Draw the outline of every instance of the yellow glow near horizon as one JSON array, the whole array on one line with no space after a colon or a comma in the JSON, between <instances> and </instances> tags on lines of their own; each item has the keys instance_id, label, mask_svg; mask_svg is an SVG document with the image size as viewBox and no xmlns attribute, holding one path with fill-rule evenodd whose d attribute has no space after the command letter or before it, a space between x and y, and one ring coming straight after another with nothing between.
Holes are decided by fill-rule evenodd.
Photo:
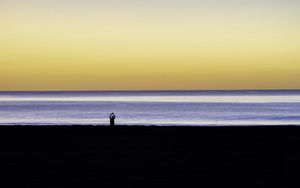
<instances>
[{"instance_id":1,"label":"yellow glow near horizon","mask_svg":"<svg viewBox=\"0 0 300 188\"><path fill-rule=\"evenodd\" d=\"M253 4L237 3L239 1L232 0L226 3L216 0L211 3L207 1L173 1L163 0L159 1L133 0L121 1L115 0L110 3L103 1L76 1L64 0L60 1L14 0L2 0L0 4L0 90L62 90L143 89L300 89L300 31L299 12L300 4L293 0L289 0L282 4L278 1L254 0Z\"/></svg>"}]
</instances>

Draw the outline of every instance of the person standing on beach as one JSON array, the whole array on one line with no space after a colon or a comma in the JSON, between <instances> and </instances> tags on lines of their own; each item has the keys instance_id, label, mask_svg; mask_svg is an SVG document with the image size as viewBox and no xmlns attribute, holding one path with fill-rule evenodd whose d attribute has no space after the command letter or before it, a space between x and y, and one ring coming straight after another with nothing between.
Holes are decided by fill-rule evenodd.
<instances>
[{"instance_id":1,"label":"person standing on beach","mask_svg":"<svg viewBox=\"0 0 300 188\"><path fill-rule=\"evenodd\" d=\"M110 126L115 126L115 119L116 117L114 113L111 113L109 117L110 119Z\"/></svg>"}]
</instances>

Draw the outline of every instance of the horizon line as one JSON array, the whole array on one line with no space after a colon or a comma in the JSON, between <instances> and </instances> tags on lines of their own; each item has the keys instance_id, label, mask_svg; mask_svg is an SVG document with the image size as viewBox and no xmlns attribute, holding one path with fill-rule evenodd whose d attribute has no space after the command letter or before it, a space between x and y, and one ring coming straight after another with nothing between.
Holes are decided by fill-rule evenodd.
<instances>
[{"instance_id":1,"label":"horizon line","mask_svg":"<svg viewBox=\"0 0 300 188\"><path fill-rule=\"evenodd\" d=\"M300 91L300 88L296 89L118 89L114 90L112 89L94 90L84 90L86 89L78 90L0 90L0 92L137 92L156 91L158 92L163 91L161 92L166 91Z\"/></svg>"}]
</instances>

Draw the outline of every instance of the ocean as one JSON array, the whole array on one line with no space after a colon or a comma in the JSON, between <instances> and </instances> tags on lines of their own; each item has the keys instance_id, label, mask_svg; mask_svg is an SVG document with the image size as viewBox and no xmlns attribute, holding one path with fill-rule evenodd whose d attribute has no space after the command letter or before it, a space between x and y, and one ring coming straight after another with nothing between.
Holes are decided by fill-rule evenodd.
<instances>
[{"instance_id":1,"label":"ocean","mask_svg":"<svg viewBox=\"0 0 300 188\"><path fill-rule=\"evenodd\" d=\"M238 126L265 125L300 125L300 90L258 90L238 91L233 91L117 91L51 92L0 92L0 125L109 125L109 120L108 116L113 111L116 115L116 125L140 125L149 126L153 125L162 126Z\"/></svg>"}]
</instances>

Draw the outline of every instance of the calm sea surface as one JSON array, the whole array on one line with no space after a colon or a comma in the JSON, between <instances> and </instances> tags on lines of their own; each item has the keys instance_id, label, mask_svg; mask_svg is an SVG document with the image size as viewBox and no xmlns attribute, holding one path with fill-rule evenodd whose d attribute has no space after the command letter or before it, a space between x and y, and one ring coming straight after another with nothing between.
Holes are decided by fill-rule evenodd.
<instances>
[{"instance_id":1,"label":"calm sea surface","mask_svg":"<svg viewBox=\"0 0 300 188\"><path fill-rule=\"evenodd\" d=\"M200 126L209 125L213 126L240 125L300 125L300 90L278 90L274 91L112 91L90 92L0 92L0 125L107 125L109 113L113 112L117 115L116 123L120 125L189 125Z\"/></svg>"}]
</instances>

